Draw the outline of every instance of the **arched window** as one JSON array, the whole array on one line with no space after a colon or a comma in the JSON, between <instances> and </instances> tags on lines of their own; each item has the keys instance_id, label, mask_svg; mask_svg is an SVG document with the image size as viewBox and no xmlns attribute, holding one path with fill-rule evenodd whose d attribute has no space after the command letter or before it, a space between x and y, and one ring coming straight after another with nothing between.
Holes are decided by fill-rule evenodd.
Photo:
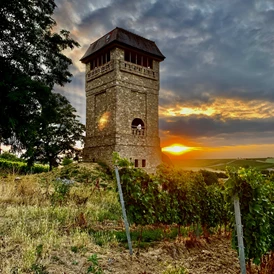
<instances>
[{"instance_id":1,"label":"arched window","mask_svg":"<svg viewBox=\"0 0 274 274\"><path fill-rule=\"evenodd\" d=\"M131 129L132 127L132 134L135 135L144 135L145 130L145 126L143 120L139 118L135 118L132 122Z\"/></svg>"}]
</instances>

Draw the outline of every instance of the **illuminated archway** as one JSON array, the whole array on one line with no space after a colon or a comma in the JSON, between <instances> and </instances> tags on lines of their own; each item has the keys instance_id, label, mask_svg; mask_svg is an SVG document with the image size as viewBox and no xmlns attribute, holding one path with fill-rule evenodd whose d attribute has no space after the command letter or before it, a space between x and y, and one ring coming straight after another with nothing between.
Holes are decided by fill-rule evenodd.
<instances>
[{"instance_id":1,"label":"illuminated archway","mask_svg":"<svg viewBox=\"0 0 274 274\"><path fill-rule=\"evenodd\" d=\"M135 118L132 122L131 127L133 136L134 135L144 135L145 131L145 126L143 120L139 118Z\"/></svg>"}]
</instances>

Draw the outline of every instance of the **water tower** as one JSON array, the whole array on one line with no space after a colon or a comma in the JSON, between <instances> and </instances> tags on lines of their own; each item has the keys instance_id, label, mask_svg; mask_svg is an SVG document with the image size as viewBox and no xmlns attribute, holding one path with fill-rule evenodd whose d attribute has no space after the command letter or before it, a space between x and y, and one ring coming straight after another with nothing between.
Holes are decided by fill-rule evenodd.
<instances>
[{"instance_id":1,"label":"water tower","mask_svg":"<svg viewBox=\"0 0 274 274\"><path fill-rule=\"evenodd\" d=\"M154 172L156 167L161 163L161 153L158 129L159 74L159 66L161 61L165 58L158 48L155 42L149 40L121 28L116 28L90 45L87 51L81 60L86 66L86 139L83 154L84 160L94 162L102 161L111 164L112 160L112 152L115 151L119 153L121 157L127 158L134 163L135 167L143 168L149 172Z\"/></svg>"}]
</instances>

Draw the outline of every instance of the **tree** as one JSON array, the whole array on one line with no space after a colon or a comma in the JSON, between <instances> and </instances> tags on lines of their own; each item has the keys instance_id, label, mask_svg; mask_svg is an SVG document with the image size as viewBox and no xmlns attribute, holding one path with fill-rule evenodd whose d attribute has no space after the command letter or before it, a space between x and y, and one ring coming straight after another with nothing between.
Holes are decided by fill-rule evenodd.
<instances>
[{"instance_id":1,"label":"tree","mask_svg":"<svg viewBox=\"0 0 274 274\"><path fill-rule=\"evenodd\" d=\"M75 113L76 111L65 97L56 93L52 93L42 110L39 119L36 121L35 126L26 128L25 134L21 137L21 141L26 149L26 151L22 156L27 159L29 165L32 165L34 161L39 161L42 163L48 163L50 166L50 171L55 164L59 154L73 154L75 150L76 141L83 142L84 136L85 126L79 122L78 117Z\"/></svg>"},{"instance_id":2,"label":"tree","mask_svg":"<svg viewBox=\"0 0 274 274\"><path fill-rule=\"evenodd\" d=\"M56 6L53 0L19 0L15 1L5 0L1 0L0 5L0 97L0 138L7 142L10 137L14 138L20 143L22 136L26 139L25 132L30 132L29 127L35 127L40 116L43 105L52 95L52 89L55 84L62 85L70 81L71 74L68 69L72 61L61 52L65 49L80 46L77 42L70 38L68 31L62 30L59 34L52 31L56 23L52 17L53 12Z\"/></svg>"}]
</instances>

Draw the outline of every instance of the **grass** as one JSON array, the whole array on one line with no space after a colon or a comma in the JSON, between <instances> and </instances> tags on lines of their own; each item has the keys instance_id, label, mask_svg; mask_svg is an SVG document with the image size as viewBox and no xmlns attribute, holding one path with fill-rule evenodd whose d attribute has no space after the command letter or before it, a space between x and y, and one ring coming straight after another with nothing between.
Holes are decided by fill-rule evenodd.
<instances>
[{"instance_id":1,"label":"grass","mask_svg":"<svg viewBox=\"0 0 274 274\"><path fill-rule=\"evenodd\" d=\"M208 167L214 165L223 164L227 163L231 161L231 159L193 159L179 160L175 160L173 159L172 161L176 167L202 167L200 168Z\"/></svg>"},{"instance_id":2,"label":"grass","mask_svg":"<svg viewBox=\"0 0 274 274\"><path fill-rule=\"evenodd\" d=\"M268 163L273 163L274 165L274 158L267 158L265 161Z\"/></svg>"},{"instance_id":3,"label":"grass","mask_svg":"<svg viewBox=\"0 0 274 274\"><path fill-rule=\"evenodd\" d=\"M73 183L67 187L67 181L58 182L61 175L60 171L17 177L14 175L4 175L0 179L0 269L5 273L48 273L45 269L55 266L54 273L62 273L61 264L73 269L73 273L81 273L80 269L88 267L87 259L82 259L88 257L100 250L100 246L104 248L117 245L117 239L107 237L99 244L97 235L91 235L88 230L89 227L100 227L103 220L110 222L115 225L120 221L121 211L117 195L114 189L114 182L107 178L101 169L90 172L86 172L84 180L89 183L77 182L75 178L82 174L74 174ZM99 187L98 182L104 183L108 188ZM57 254L62 254L62 260ZM56 187L57 182L62 185Z\"/></svg>"},{"instance_id":4,"label":"grass","mask_svg":"<svg viewBox=\"0 0 274 274\"><path fill-rule=\"evenodd\" d=\"M237 167L235 168L241 167L248 168L246 167L251 167L256 168L260 170L265 170L269 168L274 168L274 163L263 162L259 162L256 160L234 160L236 161L231 163L227 166ZM227 165L221 165L217 167L215 168L218 169L225 170Z\"/></svg>"}]
</instances>

